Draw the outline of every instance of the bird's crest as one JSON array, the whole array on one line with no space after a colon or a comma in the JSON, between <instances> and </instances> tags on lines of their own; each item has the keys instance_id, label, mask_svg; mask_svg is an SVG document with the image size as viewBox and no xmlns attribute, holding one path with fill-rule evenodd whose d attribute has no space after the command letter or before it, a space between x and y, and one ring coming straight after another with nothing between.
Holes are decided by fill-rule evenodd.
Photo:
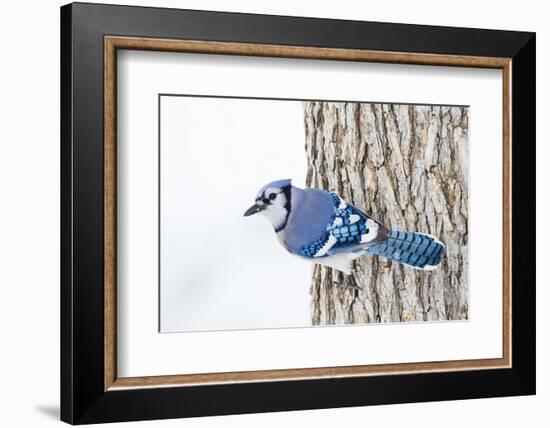
<instances>
[{"instance_id":1,"label":"bird's crest","mask_svg":"<svg viewBox=\"0 0 550 428\"><path fill-rule=\"evenodd\" d=\"M291 185L292 180L290 179L281 179L269 183L264 186L258 191L257 196L258 197L262 197L265 192L266 189L271 188L283 189Z\"/></svg>"}]
</instances>

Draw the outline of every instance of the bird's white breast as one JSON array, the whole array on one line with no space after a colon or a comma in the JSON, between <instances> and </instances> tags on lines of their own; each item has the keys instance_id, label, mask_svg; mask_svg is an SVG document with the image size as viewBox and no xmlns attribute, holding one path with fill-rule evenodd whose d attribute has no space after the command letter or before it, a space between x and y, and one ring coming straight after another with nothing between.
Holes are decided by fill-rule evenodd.
<instances>
[{"instance_id":1,"label":"bird's white breast","mask_svg":"<svg viewBox=\"0 0 550 428\"><path fill-rule=\"evenodd\" d=\"M335 269L347 275L350 275L353 267L353 261L364 254L360 252L347 252L339 253L323 257L309 258L300 256L289 251L289 253L303 260L307 260L311 262ZM284 230L276 233L277 239L282 246L288 251L287 247L284 241Z\"/></svg>"},{"instance_id":2,"label":"bird's white breast","mask_svg":"<svg viewBox=\"0 0 550 428\"><path fill-rule=\"evenodd\" d=\"M344 274L349 275L351 274L353 266L353 261L364 254L360 252L350 252L346 253L340 253L331 255L326 257L320 258L313 260L314 262L334 269L344 273Z\"/></svg>"}]
</instances>

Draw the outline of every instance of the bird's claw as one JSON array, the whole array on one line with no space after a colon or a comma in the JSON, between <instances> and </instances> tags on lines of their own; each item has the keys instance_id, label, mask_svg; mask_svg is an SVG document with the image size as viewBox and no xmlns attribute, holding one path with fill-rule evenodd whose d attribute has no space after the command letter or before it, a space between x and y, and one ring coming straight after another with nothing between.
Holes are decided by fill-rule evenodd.
<instances>
[{"instance_id":1,"label":"bird's claw","mask_svg":"<svg viewBox=\"0 0 550 428\"><path fill-rule=\"evenodd\" d=\"M361 290L361 286L360 288L355 282L352 275L345 275L341 281L334 281L334 284L342 291L349 289L349 288L357 290Z\"/></svg>"}]
</instances>

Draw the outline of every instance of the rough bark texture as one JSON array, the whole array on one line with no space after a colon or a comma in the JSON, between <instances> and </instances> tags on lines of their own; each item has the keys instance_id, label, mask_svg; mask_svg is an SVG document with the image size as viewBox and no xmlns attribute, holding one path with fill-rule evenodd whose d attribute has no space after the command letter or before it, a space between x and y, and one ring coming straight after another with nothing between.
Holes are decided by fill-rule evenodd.
<instances>
[{"instance_id":1,"label":"rough bark texture","mask_svg":"<svg viewBox=\"0 0 550 428\"><path fill-rule=\"evenodd\" d=\"M335 283L341 279L340 273L316 264L312 276L312 324L317 325L355 323L422 321L468 319L468 109L464 107L422 106L381 104L306 102L304 106L307 157L308 163L307 185L336 192L372 217L393 229L416 231L432 234L446 245L446 255L441 266L432 272L416 270L374 255L366 255L355 262L353 277L360 289L340 290Z\"/></svg>"}]
</instances>

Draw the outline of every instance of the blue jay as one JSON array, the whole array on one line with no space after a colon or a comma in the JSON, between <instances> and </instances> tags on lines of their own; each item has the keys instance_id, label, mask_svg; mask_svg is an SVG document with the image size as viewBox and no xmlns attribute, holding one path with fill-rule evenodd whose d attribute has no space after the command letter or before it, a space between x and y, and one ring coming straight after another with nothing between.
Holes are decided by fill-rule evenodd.
<instances>
[{"instance_id":1,"label":"blue jay","mask_svg":"<svg viewBox=\"0 0 550 428\"><path fill-rule=\"evenodd\" d=\"M346 276L340 285L346 288L349 284L353 261L366 253L376 254L420 270L434 270L441 262L444 251L444 245L434 237L427 234L416 232L406 232L389 229L334 193L318 189L302 189L292 186L291 180L278 180L270 183L261 188L256 196L255 202L243 215L248 216L258 213L265 215L273 225L278 240L290 253L342 272Z\"/></svg>"}]
</instances>

